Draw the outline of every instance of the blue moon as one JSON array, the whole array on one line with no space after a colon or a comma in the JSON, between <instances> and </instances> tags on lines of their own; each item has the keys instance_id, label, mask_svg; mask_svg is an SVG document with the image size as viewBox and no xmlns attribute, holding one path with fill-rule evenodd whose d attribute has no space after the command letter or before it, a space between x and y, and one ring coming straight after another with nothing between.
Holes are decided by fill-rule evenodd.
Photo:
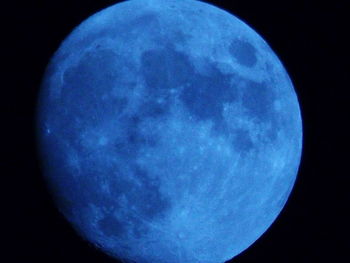
<instances>
[{"instance_id":1,"label":"blue moon","mask_svg":"<svg viewBox=\"0 0 350 263\"><path fill-rule=\"evenodd\" d=\"M231 259L249 247L269 228L284 206L296 180L302 149L302 123L298 99L292 83L283 65L264 39L250 27L232 14L206 3L192 0L131 0L111 6L93 15L77 27L62 43L50 61L43 79L38 101L37 122L38 145L45 179L59 210L81 236L112 257L128 262L147 263L220 263Z\"/></svg>"}]
</instances>

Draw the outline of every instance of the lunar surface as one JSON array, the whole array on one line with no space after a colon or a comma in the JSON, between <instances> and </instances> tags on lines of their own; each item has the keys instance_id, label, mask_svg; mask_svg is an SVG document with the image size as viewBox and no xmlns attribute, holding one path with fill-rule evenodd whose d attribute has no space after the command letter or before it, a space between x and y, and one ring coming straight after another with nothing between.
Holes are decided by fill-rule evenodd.
<instances>
[{"instance_id":1,"label":"lunar surface","mask_svg":"<svg viewBox=\"0 0 350 263\"><path fill-rule=\"evenodd\" d=\"M190 0L132 0L112 6L93 15L76 28L63 42L51 60L43 80L38 106L38 136L44 175L59 209L80 235L111 256L128 262L145 263L219 263L227 261L246 249L262 235L273 222L285 204L295 181L301 156L302 142L301 117L297 97L290 79L280 61L265 41L252 29L233 15L206 3Z\"/></svg>"}]
</instances>

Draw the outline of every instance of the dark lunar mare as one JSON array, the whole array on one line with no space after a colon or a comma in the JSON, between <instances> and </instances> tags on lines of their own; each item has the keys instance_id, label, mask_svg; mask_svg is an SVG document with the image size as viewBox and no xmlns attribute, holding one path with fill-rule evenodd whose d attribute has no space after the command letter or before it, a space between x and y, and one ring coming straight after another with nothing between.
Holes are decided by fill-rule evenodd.
<instances>
[{"instance_id":1,"label":"dark lunar mare","mask_svg":"<svg viewBox=\"0 0 350 263\"><path fill-rule=\"evenodd\" d=\"M150 179L147 174L133 162L139 148L154 144L154 139L138 133L138 123L143 116L121 116L127 104L127 98L121 98L102 100L104 94L109 95L113 87L117 85L125 85L125 83L117 83L119 78L118 71L115 70L114 63L119 59L111 50L95 50L97 51L84 55L77 65L66 70L64 74L64 83L61 88L62 92L60 97L47 102L41 100L41 117L38 123L46 123L39 127L42 137L42 149L45 149L43 155L50 154L45 166L46 173L50 178L49 182L59 207L66 216L79 228L87 224L83 210L88 210L90 204L102 209L105 216L97 223L101 230L106 236L123 236L130 227L136 236L141 235L145 231L139 218L149 221L154 217L163 213L167 210L169 203L158 191L159 183L156 179ZM113 119L119 119L123 125L124 135L116 138L109 134L114 142L104 146L87 146L82 135L94 127L102 126ZM114 214L125 208L120 206L120 196L125 196L128 202L134 205L137 216L123 210L128 216L123 215L123 223ZM79 169L72 169L67 152L73 150L79 154ZM130 175L117 168L126 164L131 168L130 172L140 184L135 184ZM111 193L107 193L99 187L102 181L107 181ZM105 69L102 74L94 74L97 66ZM118 162L108 161L112 155L123 161ZM154 112L146 112L145 114L153 116ZM42 94L42 97L49 97L49 94ZM113 134L113 129L118 127L112 127L110 133ZM128 225L124 222L128 218ZM47 93L47 88L42 91Z\"/></svg>"},{"instance_id":2,"label":"dark lunar mare","mask_svg":"<svg viewBox=\"0 0 350 263\"><path fill-rule=\"evenodd\" d=\"M220 135L225 134L226 136L231 133L236 135L235 146L242 145L239 149L247 148L251 148L251 141L247 132L243 130L230 130L222 115L224 103L231 103L239 99L243 101L243 106L248 110L251 117L256 118L261 122L272 122L270 132L271 140L274 141L279 124L279 114L271 108L276 96L273 88L268 86L264 83L260 83L245 79L235 74L226 74L221 72L213 62L207 61L207 71L205 75L198 73L188 57L184 54L175 50L174 48L169 45L165 48L143 52L141 60L141 70L148 92L145 102L141 108L141 112L146 114L144 117L160 117L168 113L169 106L172 102L170 91L175 89L181 91L179 97L186 107L190 114L194 116L198 121L212 121L214 125L213 131ZM252 45L245 44L250 47L244 52L254 52ZM157 103L158 99L162 99L162 103ZM237 131L239 137L242 136L242 139L237 139Z\"/></svg>"}]
</instances>

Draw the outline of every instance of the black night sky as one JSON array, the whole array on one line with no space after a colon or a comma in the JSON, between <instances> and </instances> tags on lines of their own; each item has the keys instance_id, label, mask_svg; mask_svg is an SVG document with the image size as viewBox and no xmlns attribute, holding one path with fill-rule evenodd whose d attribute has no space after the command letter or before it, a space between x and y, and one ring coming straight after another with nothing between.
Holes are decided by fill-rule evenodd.
<instances>
[{"instance_id":1,"label":"black night sky","mask_svg":"<svg viewBox=\"0 0 350 263\"><path fill-rule=\"evenodd\" d=\"M348 46L343 35L350 33L346 23L348 19L344 1L339 0L329 1L254 1L249 0L221 1L207 1L233 13L255 29L270 45L284 64L294 84L301 106L304 129L304 144L302 160L297 182L286 206L271 228L247 250L229 262L244 263L267 262L271 263L308 262L346 262L346 254L350 250L349 231L350 218L346 215L350 208L349 173L346 167L349 155L345 145L349 132L347 125L350 119L347 113L350 101L348 79ZM43 180L36 151L35 129L35 106L41 79L48 61L61 42L75 26L94 13L116 2L104 0L51 0L14 1L1 2L1 22L2 38L1 61L4 67L1 71L1 128L2 138L1 149L3 157L0 164L2 202L1 217L2 223L0 261L12 263L38 263L42 262L61 263L79 262L90 263L111 263L116 262L81 239L57 211Z\"/></svg>"}]
</instances>

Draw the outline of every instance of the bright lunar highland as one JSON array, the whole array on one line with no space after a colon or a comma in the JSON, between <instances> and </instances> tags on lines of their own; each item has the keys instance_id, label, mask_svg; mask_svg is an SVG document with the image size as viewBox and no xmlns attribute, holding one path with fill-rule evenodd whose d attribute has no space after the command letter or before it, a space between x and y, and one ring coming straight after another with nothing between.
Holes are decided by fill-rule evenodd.
<instances>
[{"instance_id":1,"label":"bright lunar highland","mask_svg":"<svg viewBox=\"0 0 350 263\"><path fill-rule=\"evenodd\" d=\"M38 137L44 175L58 208L81 236L112 256L126 262L147 263L222 263L232 258L250 246L265 232L276 218L285 204L296 179L302 148L302 126L298 100L289 76L278 58L260 35L236 17L214 6L194 0L132 0L112 6L93 15L76 28L63 42L51 60L44 77L38 103Z\"/></svg>"}]
</instances>

